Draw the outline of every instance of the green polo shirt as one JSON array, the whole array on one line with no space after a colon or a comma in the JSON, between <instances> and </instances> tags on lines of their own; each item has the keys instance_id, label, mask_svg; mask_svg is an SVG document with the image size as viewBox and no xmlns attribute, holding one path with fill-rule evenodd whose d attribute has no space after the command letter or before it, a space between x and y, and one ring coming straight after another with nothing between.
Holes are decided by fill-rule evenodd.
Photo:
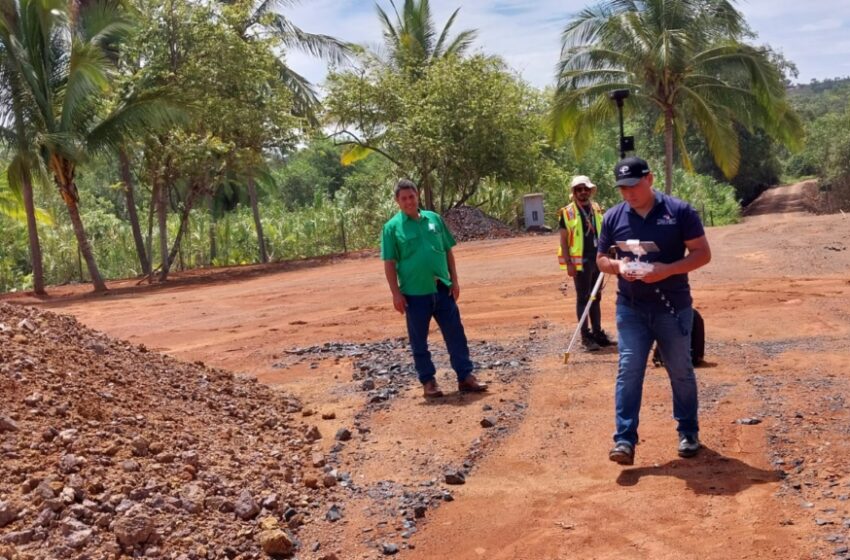
<instances>
[{"instance_id":1,"label":"green polo shirt","mask_svg":"<svg viewBox=\"0 0 850 560\"><path fill-rule=\"evenodd\" d=\"M408 217L404 212L399 212L383 226L381 245L381 259L395 261L400 290L405 295L428 295L436 292L436 278L448 286L452 286L446 253L457 243L439 215L431 211L421 210L419 220Z\"/></svg>"}]
</instances>

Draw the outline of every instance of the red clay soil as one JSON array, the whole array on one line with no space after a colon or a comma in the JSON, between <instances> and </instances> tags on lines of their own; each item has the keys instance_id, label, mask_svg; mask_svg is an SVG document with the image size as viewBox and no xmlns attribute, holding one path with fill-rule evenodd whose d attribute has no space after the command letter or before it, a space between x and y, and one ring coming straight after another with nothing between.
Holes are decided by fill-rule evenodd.
<instances>
[{"instance_id":1,"label":"red clay soil","mask_svg":"<svg viewBox=\"0 0 850 560\"><path fill-rule=\"evenodd\" d=\"M575 323L573 289L556 265L556 236L470 242L456 248L462 288L460 303L469 338L525 348L531 369L525 381L502 382L492 369L480 372L493 390L479 400L451 395L442 403L425 405L415 384L368 418L369 435L354 446L345 466L361 485L389 480L404 484L431 478L441 485L444 465L460 465L488 430L479 424L489 409L512 405L523 412L469 464L465 486L453 486L454 501L427 511L425 522L404 539L401 522L376 525L366 503L348 505L346 519L336 526L339 558L378 558L382 541L398 544L403 558L502 559L633 558L637 559L846 558L850 523L850 415L845 402L850 383L850 218L785 212L748 218L741 224L708 230L714 258L707 267L691 275L696 305L706 320L708 366L697 370L701 393L701 436L706 447L697 459L678 459L669 385L663 369L648 368L641 420L641 438L634 467L623 468L606 460L612 432L616 353L573 353L568 366L560 358ZM377 256L251 274L243 279L226 272L158 288L123 286L108 296L81 296L83 288L54 288L46 301L20 296L9 299L72 314L88 326L173 356L259 377L262 382L282 386L318 411L333 411L336 418L323 424L323 434L350 424L366 405L363 393L349 390L355 383L349 361L327 361L284 369L272 367L292 348L334 341L372 342L404 334L403 319L394 311ZM603 326L613 334L614 283L608 283L603 300ZM445 389L451 389L451 373L443 368L438 376ZM326 551L302 550L298 558L320 558Z\"/></svg>"},{"instance_id":2,"label":"red clay soil","mask_svg":"<svg viewBox=\"0 0 850 560\"><path fill-rule=\"evenodd\" d=\"M747 216L753 216L769 214L803 212L815 210L815 202L818 197L818 185L816 180L809 180L790 185L774 187L763 192L758 198L745 208L743 214Z\"/></svg>"}]
</instances>

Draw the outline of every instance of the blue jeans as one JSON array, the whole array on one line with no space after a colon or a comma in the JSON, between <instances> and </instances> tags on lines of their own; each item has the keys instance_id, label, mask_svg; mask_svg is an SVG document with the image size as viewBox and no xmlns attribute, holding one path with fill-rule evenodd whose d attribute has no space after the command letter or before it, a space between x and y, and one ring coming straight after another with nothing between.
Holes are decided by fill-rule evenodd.
<instances>
[{"instance_id":1,"label":"blue jeans","mask_svg":"<svg viewBox=\"0 0 850 560\"><path fill-rule=\"evenodd\" d=\"M448 287L439 282L437 293L421 296L404 295L408 305L405 314L410 344L419 381L424 384L434 379L436 371L428 346L428 337L431 318L436 319L446 345L452 367L456 372L458 381L462 381L470 375L473 369L473 365L469 357L468 345L458 308Z\"/></svg>"},{"instance_id":2,"label":"blue jeans","mask_svg":"<svg viewBox=\"0 0 850 560\"><path fill-rule=\"evenodd\" d=\"M673 397L673 417L678 423L678 432L683 435L697 435L699 430L698 421L698 399L696 379L693 367L690 348L693 319L693 309L689 307L680 310L674 315L668 311L639 309L618 302L616 309L616 319L619 341L619 365L615 395L616 431L614 435L615 442L627 442L635 446L638 441L639 416L645 372L648 357L653 341L657 340L671 384Z\"/></svg>"}]
</instances>

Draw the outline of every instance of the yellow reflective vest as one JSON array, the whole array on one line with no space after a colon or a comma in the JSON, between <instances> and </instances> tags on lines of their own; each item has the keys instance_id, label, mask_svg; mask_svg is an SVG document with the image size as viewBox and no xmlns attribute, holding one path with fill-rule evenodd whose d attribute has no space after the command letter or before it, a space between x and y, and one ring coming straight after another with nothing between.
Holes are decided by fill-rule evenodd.
<instances>
[{"instance_id":1,"label":"yellow reflective vest","mask_svg":"<svg viewBox=\"0 0 850 560\"><path fill-rule=\"evenodd\" d=\"M582 223L583 217L575 202L572 202L559 210L559 215L563 215L567 231L567 239L570 261L576 266L576 270L580 271L583 269L582 258L583 260L584 228ZM601 230L603 213L601 206L595 202L591 201L592 210L597 241ZM558 259L561 270L566 270L567 266L559 242L558 253Z\"/></svg>"}]
</instances>

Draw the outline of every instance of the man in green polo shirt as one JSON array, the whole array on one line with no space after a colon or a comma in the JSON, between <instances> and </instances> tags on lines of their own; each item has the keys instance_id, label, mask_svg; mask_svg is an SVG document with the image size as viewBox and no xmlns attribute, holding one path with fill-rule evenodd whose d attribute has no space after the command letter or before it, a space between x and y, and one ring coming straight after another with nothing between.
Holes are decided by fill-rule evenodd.
<instances>
[{"instance_id":1,"label":"man in green polo shirt","mask_svg":"<svg viewBox=\"0 0 850 560\"><path fill-rule=\"evenodd\" d=\"M396 202L401 210L383 226L381 245L381 257L384 262L385 273L393 298L394 309L405 315L414 364L426 398L434 398L444 396L435 379L436 370L428 347L428 335L431 319L436 319L446 344L451 364L457 375L459 392L482 392L488 388L472 375L473 365L470 359L467 341L456 302L460 293L456 268L452 248L456 243L441 217L436 213L419 208L418 190L414 182L404 179L398 182L394 190Z\"/></svg>"}]
</instances>

